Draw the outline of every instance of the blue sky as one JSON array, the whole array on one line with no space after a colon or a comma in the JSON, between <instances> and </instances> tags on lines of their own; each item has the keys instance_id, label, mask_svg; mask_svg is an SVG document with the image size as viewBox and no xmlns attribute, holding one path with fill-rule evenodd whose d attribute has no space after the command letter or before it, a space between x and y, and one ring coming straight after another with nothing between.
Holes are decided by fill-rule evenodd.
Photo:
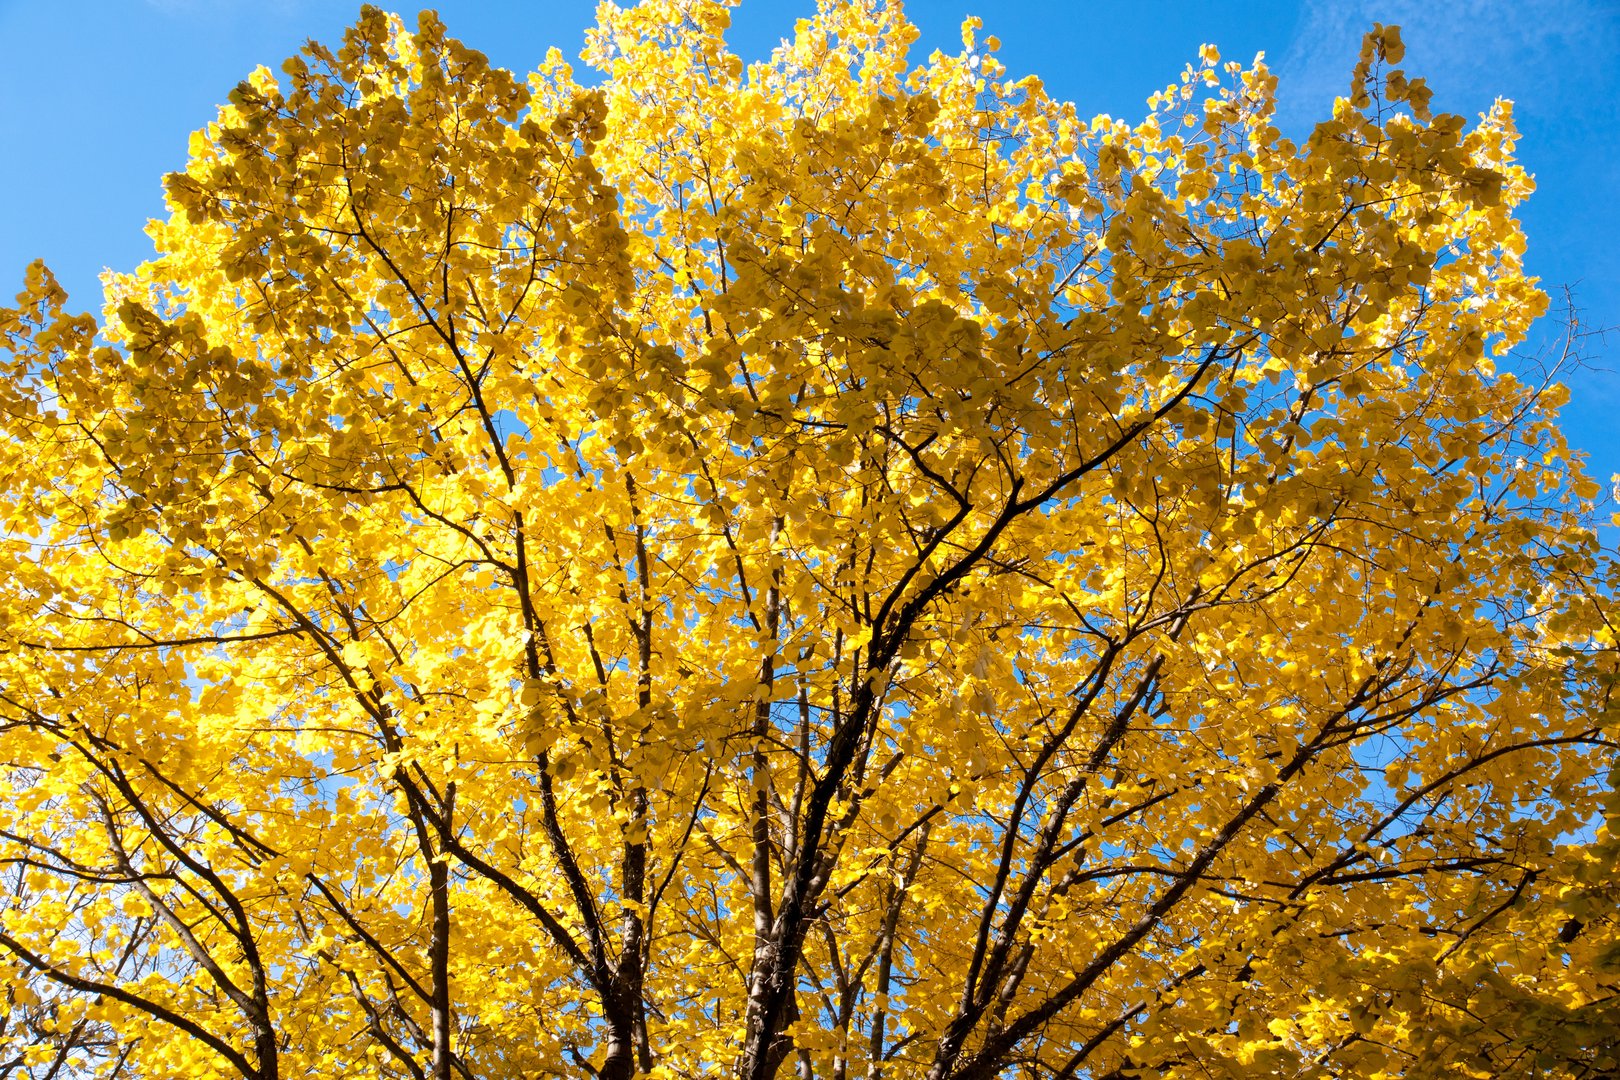
<instances>
[{"instance_id":1,"label":"blue sky","mask_svg":"<svg viewBox=\"0 0 1620 1080\"><path fill-rule=\"evenodd\" d=\"M1499 95L1515 100L1522 160L1537 179L1538 191L1522 214L1529 239L1528 263L1557 299L1571 286L1584 325L1620 327L1620 3L1608 0L1235 0L1221 3L1174 0L910 0L906 10L923 31L922 49L958 47L957 28L964 14L978 14L1004 43L1000 56L1015 75L1032 73L1085 112L1135 118L1148 94L1170 81L1204 41L1216 44L1226 58L1247 60L1261 50L1280 79L1280 112L1286 128L1304 129L1346 84L1361 34L1375 22L1401 24L1408 47L1406 69L1429 80L1436 109L1474 116ZM27 261L43 256L67 286L77 306L95 307L101 268L130 269L150 253L143 224L162 212L160 176L183 165L188 134L208 121L231 87L259 63L275 68L308 37L334 42L358 11L358 2L327 0L0 0L0 208L0 295L15 293ZM437 6L452 32L502 65L527 71L552 44L574 54L594 13L594 0L449 0ZM1568 377L1574 395L1564 425L1601 480L1620 470L1620 372L1620 332L1585 342L1591 366ZM732 43L747 58L762 57L814 0L744 0L733 21ZM1539 344L1550 348L1561 328L1543 321Z\"/></svg>"}]
</instances>

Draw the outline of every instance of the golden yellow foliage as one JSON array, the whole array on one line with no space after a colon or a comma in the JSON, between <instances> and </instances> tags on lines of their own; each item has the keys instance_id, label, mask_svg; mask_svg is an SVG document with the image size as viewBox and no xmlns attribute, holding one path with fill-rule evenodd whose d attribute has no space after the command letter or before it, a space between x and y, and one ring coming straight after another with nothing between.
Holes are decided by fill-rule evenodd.
<instances>
[{"instance_id":1,"label":"golden yellow foliage","mask_svg":"<svg viewBox=\"0 0 1620 1080\"><path fill-rule=\"evenodd\" d=\"M1274 77L1205 49L1139 123L1083 118L1031 79L1011 80L970 19L959 55L907 56L917 34L893 2L828 0L765 62L746 66L726 48L724 3L650 0L626 11L607 4L582 56L600 77L583 84L555 52L527 80L494 68L426 13L415 31L371 8L344 38L242 82L169 181L155 260L110 282L104 318L75 317L42 266L0 321L0 507L7 574L0 582L0 944L9 1013L0 1048L12 1076L514 1078L1384 1077L1613 1075L1615 969L1613 801L1611 577L1589 525L1596 493L1554 426L1563 391L1512 356L1546 301L1525 273L1515 208L1529 193L1506 103L1476 123L1431 111L1426 87L1400 72L1397 30L1369 34L1348 94L1300 145L1273 124Z\"/></svg>"}]
</instances>

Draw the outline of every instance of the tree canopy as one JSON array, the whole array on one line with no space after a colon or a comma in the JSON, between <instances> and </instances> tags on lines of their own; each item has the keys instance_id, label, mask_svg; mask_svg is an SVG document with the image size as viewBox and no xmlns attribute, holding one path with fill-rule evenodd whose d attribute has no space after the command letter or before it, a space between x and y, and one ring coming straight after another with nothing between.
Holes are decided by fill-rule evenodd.
<instances>
[{"instance_id":1,"label":"tree canopy","mask_svg":"<svg viewBox=\"0 0 1620 1080\"><path fill-rule=\"evenodd\" d=\"M1391 27L1375 27L1333 112L1296 143L1273 122L1274 76L1204 51L1134 122L1090 118L1005 70L971 19L957 55L907 56L917 34L894 1L826 0L767 61L745 65L725 45L726 5L705 0L604 5L579 78L555 51L526 79L493 67L425 12L415 30L369 7L336 50L320 45L239 85L171 177L152 262L109 279L104 317L76 316L43 266L1 318L0 961L6 974L0 1076L169 1078L989 1078L1615 1076L1617 1006L1613 569L1594 532L1599 492L1555 426L1566 391L1518 350L1547 300L1525 273L1515 208L1529 195L1508 103L1473 122L1433 110Z\"/></svg>"}]
</instances>

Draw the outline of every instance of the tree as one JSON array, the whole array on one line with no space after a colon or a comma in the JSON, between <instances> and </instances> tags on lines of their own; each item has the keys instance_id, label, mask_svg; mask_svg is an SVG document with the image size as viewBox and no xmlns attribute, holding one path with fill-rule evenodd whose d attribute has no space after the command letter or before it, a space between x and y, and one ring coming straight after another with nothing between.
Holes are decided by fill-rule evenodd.
<instances>
[{"instance_id":1,"label":"tree","mask_svg":"<svg viewBox=\"0 0 1620 1080\"><path fill-rule=\"evenodd\" d=\"M600 79L584 85L554 51L527 81L492 67L425 13L416 32L369 8L335 53L321 46L242 83L168 183L155 260L110 283L104 319L75 316L42 266L4 318L0 715L6 1076L273 1077L1035 1077L1614 1075L1613 1052L1550 1045L1546 1018L1612 1015L1616 983L1597 827L1614 758L1612 587L1590 523L1597 492L1554 425L1563 390L1513 353L1546 301L1523 271L1515 207L1529 192L1506 103L1475 124L1431 111L1390 27L1368 36L1347 97L1298 145L1272 123L1273 77L1204 52L1136 124L1082 119L1033 80L1011 81L970 19L960 55L906 59L916 34L893 2L826 2L768 62L745 67L723 44L723 4L652 0L604 14L583 55Z\"/></svg>"}]
</instances>

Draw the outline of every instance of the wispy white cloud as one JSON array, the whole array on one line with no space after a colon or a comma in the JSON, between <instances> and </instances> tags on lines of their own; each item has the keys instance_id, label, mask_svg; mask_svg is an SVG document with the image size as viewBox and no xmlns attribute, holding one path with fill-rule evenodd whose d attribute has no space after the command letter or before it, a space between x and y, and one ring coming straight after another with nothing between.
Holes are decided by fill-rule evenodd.
<instances>
[{"instance_id":1,"label":"wispy white cloud","mask_svg":"<svg viewBox=\"0 0 1620 1080\"><path fill-rule=\"evenodd\" d=\"M1523 100L1534 98L1602 112L1615 108L1615 102L1592 100L1581 92L1582 83L1608 82L1606 71L1620 56L1620 6L1609 0L1306 0L1293 42L1277 64L1285 120L1321 114L1324 104L1345 91L1362 35L1376 22L1401 25L1408 52L1403 65L1411 74L1425 76L1435 93L1435 107L1448 111L1478 112L1499 96Z\"/></svg>"}]
</instances>

